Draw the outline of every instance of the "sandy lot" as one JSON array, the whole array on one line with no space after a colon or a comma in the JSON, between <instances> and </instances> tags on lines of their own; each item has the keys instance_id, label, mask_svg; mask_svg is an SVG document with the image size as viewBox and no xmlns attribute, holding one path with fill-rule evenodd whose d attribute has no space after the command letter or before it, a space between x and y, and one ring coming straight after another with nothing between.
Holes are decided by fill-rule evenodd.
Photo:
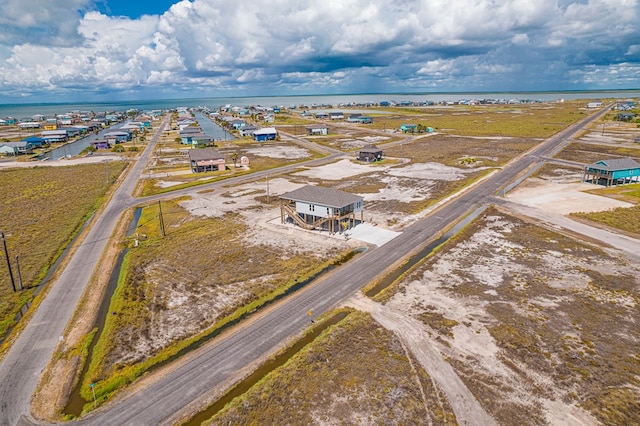
<instances>
[{"instance_id":1,"label":"sandy lot","mask_svg":"<svg viewBox=\"0 0 640 426\"><path fill-rule=\"evenodd\" d=\"M580 182L580 172L573 175L568 175L560 178L550 179L530 178L505 197L510 201L537 208L549 213L564 215L574 212L587 212L602 211L620 207L631 207L631 204L610 198L584 192L604 188L592 184Z\"/></svg>"}]
</instances>

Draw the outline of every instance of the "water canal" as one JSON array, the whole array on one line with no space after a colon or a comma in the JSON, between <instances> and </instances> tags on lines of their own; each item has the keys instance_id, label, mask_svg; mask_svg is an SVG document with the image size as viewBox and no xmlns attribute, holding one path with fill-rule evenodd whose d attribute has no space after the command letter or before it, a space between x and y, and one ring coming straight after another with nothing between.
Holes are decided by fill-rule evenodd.
<instances>
[{"instance_id":1,"label":"water canal","mask_svg":"<svg viewBox=\"0 0 640 426\"><path fill-rule=\"evenodd\" d=\"M91 133L81 138L71 142L66 143L41 155L42 160L48 159L55 160L65 157L70 157L77 156L91 144L91 142L97 139L103 139L104 134L114 130L114 127L123 125L120 123L98 131L98 133Z\"/></svg>"},{"instance_id":2,"label":"water canal","mask_svg":"<svg viewBox=\"0 0 640 426\"><path fill-rule=\"evenodd\" d=\"M194 111L195 117L199 125L205 134L214 138L215 141L223 141L236 139L233 134L229 133L226 129L218 125L209 118L202 113L198 111Z\"/></svg>"}]
</instances>

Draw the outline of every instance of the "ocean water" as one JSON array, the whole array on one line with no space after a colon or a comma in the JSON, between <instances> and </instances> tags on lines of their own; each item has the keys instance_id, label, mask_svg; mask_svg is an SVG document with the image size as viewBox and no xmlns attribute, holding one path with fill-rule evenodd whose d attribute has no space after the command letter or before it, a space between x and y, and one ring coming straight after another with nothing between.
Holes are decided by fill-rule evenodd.
<instances>
[{"instance_id":1,"label":"ocean water","mask_svg":"<svg viewBox=\"0 0 640 426\"><path fill-rule=\"evenodd\" d=\"M91 111L95 112L114 111L125 111L129 109L136 109L146 111L154 110L204 106L213 109L226 105L245 106L255 105L270 106L282 106L287 107L308 105L337 105L343 103L377 103L383 101L393 101L397 102L408 101L416 102L427 101L437 102L442 101L454 101L468 99L523 99L547 101L581 99L617 99L640 98L640 90L625 90L623 91L580 91L558 92L498 92L440 93L401 93L287 96L222 98L222 97L127 101L118 102L78 103L7 104L0 104L0 117L13 117L19 119L30 117L37 114L47 115L62 114L74 111Z\"/></svg>"}]
</instances>

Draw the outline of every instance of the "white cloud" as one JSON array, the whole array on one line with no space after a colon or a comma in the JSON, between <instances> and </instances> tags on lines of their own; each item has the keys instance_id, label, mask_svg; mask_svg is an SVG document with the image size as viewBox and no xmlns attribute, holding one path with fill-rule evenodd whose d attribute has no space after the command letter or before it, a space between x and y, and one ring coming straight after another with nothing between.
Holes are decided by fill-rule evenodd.
<instances>
[{"instance_id":1,"label":"white cloud","mask_svg":"<svg viewBox=\"0 0 640 426\"><path fill-rule=\"evenodd\" d=\"M93 0L68 0L64 2L7 0L0 5L0 58L0 89L6 99L17 98L25 92L56 96L77 92L142 91L149 87L192 92L211 96L227 94L248 95L374 90L490 90L511 89L530 90L637 87L640 81L637 71L640 58L637 36L640 32L640 0L442 0L274 0L270 2L198 0L178 2L162 15L144 15L140 18L112 17L90 10Z\"/></svg>"}]
</instances>

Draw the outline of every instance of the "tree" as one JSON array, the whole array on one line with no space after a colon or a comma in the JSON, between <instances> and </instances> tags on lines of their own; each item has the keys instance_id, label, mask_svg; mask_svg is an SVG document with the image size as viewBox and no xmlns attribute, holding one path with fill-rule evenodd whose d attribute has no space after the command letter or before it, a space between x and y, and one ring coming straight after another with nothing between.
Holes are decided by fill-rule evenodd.
<instances>
[{"instance_id":1,"label":"tree","mask_svg":"<svg viewBox=\"0 0 640 426\"><path fill-rule=\"evenodd\" d=\"M236 163L238 158L238 154L237 152L233 152L231 155L231 158L233 162L235 168L236 167L237 167Z\"/></svg>"}]
</instances>

